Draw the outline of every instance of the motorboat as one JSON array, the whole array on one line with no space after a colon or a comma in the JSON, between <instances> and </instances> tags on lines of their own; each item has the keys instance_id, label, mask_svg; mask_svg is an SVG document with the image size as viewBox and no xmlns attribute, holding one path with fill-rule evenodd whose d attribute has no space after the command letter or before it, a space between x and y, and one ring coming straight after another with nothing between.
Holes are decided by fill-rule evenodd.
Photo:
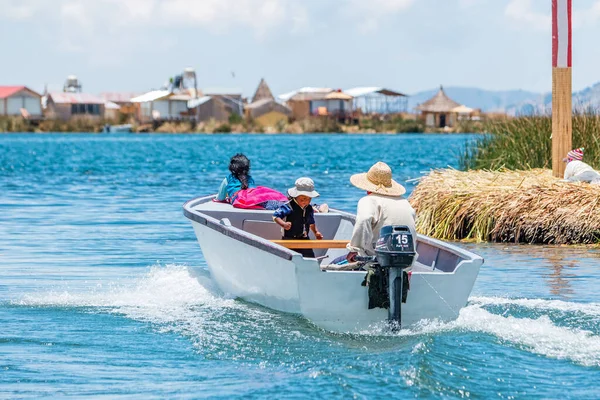
<instances>
[{"instance_id":1,"label":"motorboat","mask_svg":"<svg viewBox=\"0 0 600 400\"><path fill-rule=\"evenodd\" d=\"M316 223L324 237L322 241L307 240L307 245L314 246L315 258L306 258L283 243L281 229L272 219L272 211L235 208L228 204L213 201L215 195L192 199L183 205L184 214L191 222L213 280L224 294L283 312L299 314L320 328L335 332L363 332L386 325L390 321L391 309L379 307L369 308L369 289L364 285L366 270L344 270L327 268L334 258L348 252L342 245L350 241L356 216L346 212L333 209L326 213L315 213ZM410 261L409 289L401 303L395 305L401 313L396 316L398 324L403 328L412 326L426 320L450 321L457 318L461 309L466 305L483 261L482 257L452 244L417 234L414 260Z\"/></svg>"},{"instance_id":2,"label":"motorboat","mask_svg":"<svg viewBox=\"0 0 600 400\"><path fill-rule=\"evenodd\" d=\"M128 133L132 132L133 127L132 124L127 124L115 125L105 124L102 131L104 133Z\"/></svg>"}]
</instances>

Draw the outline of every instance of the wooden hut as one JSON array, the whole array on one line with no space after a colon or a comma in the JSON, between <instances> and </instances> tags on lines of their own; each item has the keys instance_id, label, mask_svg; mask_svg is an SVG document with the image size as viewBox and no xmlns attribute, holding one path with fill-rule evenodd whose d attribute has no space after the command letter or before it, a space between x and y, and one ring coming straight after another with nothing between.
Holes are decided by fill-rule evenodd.
<instances>
[{"instance_id":1,"label":"wooden hut","mask_svg":"<svg viewBox=\"0 0 600 400\"><path fill-rule=\"evenodd\" d=\"M73 117L82 117L94 119L100 119L104 118L105 108L105 101L99 97L91 94L71 92L51 92L46 97L46 108L45 113L48 118L67 120Z\"/></svg>"},{"instance_id":2,"label":"wooden hut","mask_svg":"<svg viewBox=\"0 0 600 400\"><path fill-rule=\"evenodd\" d=\"M251 103L245 106L245 110L246 118L264 127L273 127L280 123L287 122L292 113L290 109L276 101L264 79L261 79L258 87L252 99Z\"/></svg>"},{"instance_id":3,"label":"wooden hut","mask_svg":"<svg viewBox=\"0 0 600 400\"><path fill-rule=\"evenodd\" d=\"M237 113L237 106L234 106L224 101L222 97L216 96L204 96L188 101L189 114L194 117L199 122L205 122L211 120L222 122L228 121L232 113Z\"/></svg>"},{"instance_id":4,"label":"wooden hut","mask_svg":"<svg viewBox=\"0 0 600 400\"><path fill-rule=\"evenodd\" d=\"M421 112L422 118L424 119L426 126L442 128L447 127L452 127L456 124L457 114L454 110L461 106L461 104L449 98L445 93L441 85L440 88L436 95L416 107L417 110Z\"/></svg>"},{"instance_id":5,"label":"wooden hut","mask_svg":"<svg viewBox=\"0 0 600 400\"><path fill-rule=\"evenodd\" d=\"M293 119L301 119L313 116L333 116L342 119L353 115L352 102L353 97L339 90L335 90L330 88L319 88L305 87L289 93L279 96L291 110Z\"/></svg>"},{"instance_id":6,"label":"wooden hut","mask_svg":"<svg viewBox=\"0 0 600 400\"><path fill-rule=\"evenodd\" d=\"M140 93L134 92L105 92L100 94L100 96L106 103L106 110L105 114L108 120L117 118L121 115L128 117L135 117L139 111L139 103L134 103L130 100L140 95ZM115 104L119 106L115 109Z\"/></svg>"}]
</instances>

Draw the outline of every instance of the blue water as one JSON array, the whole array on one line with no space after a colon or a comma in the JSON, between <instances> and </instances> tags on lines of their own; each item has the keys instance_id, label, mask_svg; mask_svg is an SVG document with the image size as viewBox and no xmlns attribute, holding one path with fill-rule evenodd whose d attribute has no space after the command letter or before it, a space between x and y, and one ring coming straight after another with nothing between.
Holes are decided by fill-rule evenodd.
<instances>
[{"instance_id":1,"label":"blue water","mask_svg":"<svg viewBox=\"0 0 600 400\"><path fill-rule=\"evenodd\" d=\"M456 321L445 324L430 320L419 327L394 334L378 331L363 335L341 335L322 331L303 319L225 297L213 285L190 223L183 217L181 205L188 199L214 192L226 173L229 156L241 150L250 157L256 182L284 191L298 176L312 176L325 203L352 212L362 192L349 185L348 177L381 159L391 165L396 179L405 183L410 193L416 184L413 180L432 168L456 167L461 148L475 136L463 135L137 135L21 134L0 136L0 398L30 398L76 396L150 398L385 398L600 398L600 250L582 248L473 244L463 245L487 258L467 306Z\"/></svg>"}]
</instances>

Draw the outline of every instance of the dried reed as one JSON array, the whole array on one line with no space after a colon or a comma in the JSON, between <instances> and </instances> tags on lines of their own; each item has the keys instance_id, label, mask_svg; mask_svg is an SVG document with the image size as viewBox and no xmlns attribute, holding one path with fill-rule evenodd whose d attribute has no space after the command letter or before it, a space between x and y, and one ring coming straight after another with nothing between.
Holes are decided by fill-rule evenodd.
<instances>
[{"instance_id":1,"label":"dried reed","mask_svg":"<svg viewBox=\"0 0 600 400\"><path fill-rule=\"evenodd\" d=\"M417 212L417 230L421 233L434 237L447 240L467 239L481 241L558 244L600 244L600 185L566 182L553 177L550 170L534 169L523 171L459 171L451 169L433 171L423 178L409 200Z\"/></svg>"}]
</instances>

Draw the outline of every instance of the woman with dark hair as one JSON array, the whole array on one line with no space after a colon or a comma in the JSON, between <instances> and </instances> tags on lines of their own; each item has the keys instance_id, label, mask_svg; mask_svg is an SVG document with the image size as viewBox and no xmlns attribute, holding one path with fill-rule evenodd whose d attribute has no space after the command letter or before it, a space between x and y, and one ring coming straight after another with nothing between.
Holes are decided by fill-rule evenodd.
<instances>
[{"instance_id":1,"label":"woman with dark hair","mask_svg":"<svg viewBox=\"0 0 600 400\"><path fill-rule=\"evenodd\" d=\"M233 204L236 199L238 194L241 190L245 190L249 188L255 188L256 184L250 174L250 161L243 153L237 153L230 160L229 168L230 174L222 182L215 201L226 202Z\"/></svg>"}]
</instances>

